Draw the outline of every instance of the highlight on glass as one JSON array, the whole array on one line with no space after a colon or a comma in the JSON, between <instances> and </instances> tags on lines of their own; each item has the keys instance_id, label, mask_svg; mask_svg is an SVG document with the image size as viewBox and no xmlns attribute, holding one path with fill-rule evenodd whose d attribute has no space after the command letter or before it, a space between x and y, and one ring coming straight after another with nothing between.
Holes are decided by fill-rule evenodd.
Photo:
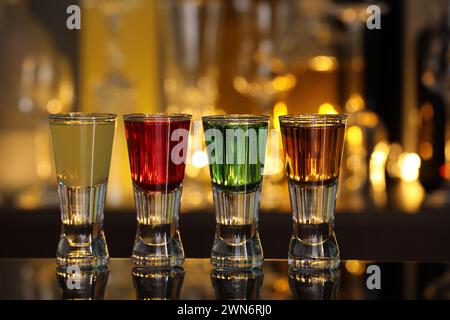
<instances>
[{"instance_id":1,"label":"highlight on glass","mask_svg":"<svg viewBox=\"0 0 450 320\"><path fill-rule=\"evenodd\" d=\"M291 268L301 269L305 268L326 269L338 269L340 262L340 254L334 231L334 214L340 167L343 150L344 138L347 116L341 114L335 115L302 114L298 115L279 116L285 160L285 167L288 181L293 223L293 234L289 245L288 261Z\"/></svg>"},{"instance_id":2,"label":"highlight on glass","mask_svg":"<svg viewBox=\"0 0 450 320\"><path fill-rule=\"evenodd\" d=\"M254 268L263 265L263 254L258 231L259 207L267 139L267 132L269 117L264 115L223 115L221 116L207 116L202 118L205 135L213 193L216 219L216 232L211 255L211 262L214 267L221 267Z\"/></svg>"},{"instance_id":3,"label":"highlight on glass","mask_svg":"<svg viewBox=\"0 0 450 320\"><path fill-rule=\"evenodd\" d=\"M50 115L49 120L52 137L54 157L55 161L62 222L61 234L57 249L57 261L59 265L106 265L109 257L103 228L104 212L104 205L117 115L111 114L69 113Z\"/></svg>"},{"instance_id":4,"label":"highlight on glass","mask_svg":"<svg viewBox=\"0 0 450 320\"><path fill-rule=\"evenodd\" d=\"M191 115L181 114L132 114L124 116L126 134L137 215L137 232L132 254L132 259L135 264L149 266L181 266L184 261L184 252L179 231L179 213L187 152Z\"/></svg>"}]
</instances>

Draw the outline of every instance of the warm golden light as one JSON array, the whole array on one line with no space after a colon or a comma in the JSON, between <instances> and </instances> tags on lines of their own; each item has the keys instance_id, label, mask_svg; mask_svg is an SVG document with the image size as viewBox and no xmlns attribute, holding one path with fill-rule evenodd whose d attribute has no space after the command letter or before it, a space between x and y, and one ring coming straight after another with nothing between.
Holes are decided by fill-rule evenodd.
<instances>
[{"instance_id":1,"label":"warm golden light","mask_svg":"<svg viewBox=\"0 0 450 320\"><path fill-rule=\"evenodd\" d=\"M433 73L430 71L425 71L422 75L421 80L422 78L422 83L426 86L431 86L435 84L436 80Z\"/></svg>"},{"instance_id":2,"label":"warm golden light","mask_svg":"<svg viewBox=\"0 0 450 320\"><path fill-rule=\"evenodd\" d=\"M357 260L349 260L345 262L345 267L347 271L353 275L358 276L364 273L365 269L365 263Z\"/></svg>"},{"instance_id":3,"label":"warm golden light","mask_svg":"<svg viewBox=\"0 0 450 320\"><path fill-rule=\"evenodd\" d=\"M423 120L431 121L433 119L434 115L433 106L428 102L423 104L420 110L421 116Z\"/></svg>"},{"instance_id":4,"label":"warm golden light","mask_svg":"<svg viewBox=\"0 0 450 320\"><path fill-rule=\"evenodd\" d=\"M206 152L202 151L196 151L192 156L192 163L194 167L200 168L204 167L208 164L208 160Z\"/></svg>"},{"instance_id":5,"label":"warm golden light","mask_svg":"<svg viewBox=\"0 0 450 320\"><path fill-rule=\"evenodd\" d=\"M278 117L284 115L286 115L288 111L287 106L284 102L277 102L274 106L273 111L274 123L274 127L276 130L280 130L280 126Z\"/></svg>"},{"instance_id":6,"label":"warm golden light","mask_svg":"<svg viewBox=\"0 0 450 320\"><path fill-rule=\"evenodd\" d=\"M374 193L374 197L375 203L379 206L383 206L387 200L385 196L386 184L386 179L385 175L386 163L388 157L389 151L389 145L387 141L379 141L376 145L372 154L370 158L369 165L369 177Z\"/></svg>"},{"instance_id":7,"label":"warm golden light","mask_svg":"<svg viewBox=\"0 0 450 320\"><path fill-rule=\"evenodd\" d=\"M356 10L352 8L348 8L343 11L342 16L345 22L352 22L356 20L358 15L357 11Z\"/></svg>"},{"instance_id":8,"label":"warm golden light","mask_svg":"<svg viewBox=\"0 0 450 320\"><path fill-rule=\"evenodd\" d=\"M277 278L273 283L273 289L278 292L284 292L288 290L289 290L289 284L287 280L288 279L282 278Z\"/></svg>"},{"instance_id":9,"label":"warm golden light","mask_svg":"<svg viewBox=\"0 0 450 320\"><path fill-rule=\"evenodd\" d=\"M370 128L375 128L379 123L379 118L377 114L373 112L368 111L364 111L357 114L356 115L356 122L361 126L367 127Z\"/></svg>"},{"instance_id":10,"label":"warm golden light","mask_svg":"<svg viewBox=\"0 0 450 320\"><path fill-rule=\"evenodd\" d=\"M352 126L347 129L347 140L350 145L361 145L363 141L363 134L361 128L357 126Z\"/></svg>"},{"instance_id":11,"label":"warm golden light","mask_svg":"<svg viewBox=\"0 0 450 320\"><path fill-rule=\"evenodd\" d=\"M425 142L421 142L419 146L419 153L422 159L427 160L428 160L432 159L433 155L433 147L431 143L427 141L423 141Z\"/></svg>"},{"instance_id":12,"label":"warm golden light","mask_svg":"<svg viewBox=\"0 0 450 320\"><path fill-rule=\"evenodd\" d=\"M425 191L419 181L416 180L412 181L401 181L396 193L396 197L399 205L401 209L408 213L413 213L417 212L420 208L424 199L425 195Z\"/></svg>"},{"instance_id":13,"label":"warm golden light","mask_svg":"<svg viewBox=\"0 0 450 320\"><path fill-rule=\"evenodd\" d=\"M418 179L419 175L419 168L420 170L421 161L420 157L415 153L403 153L399 156L398 163L399 161L400 174L400 178L404 181L410 182L415 181Z\"/></svg>"},{"instance_id":14,"label":"warm golden light","mask_svg":"<svg viewBox=\"0 0 450 320\"><path fill-rule=\"evenodd\" d=\"M60 113L62 111L63 107L62 103L57 99L51 99L47 104L47 111L52 114Z\"/></svg>"},{"instance_id":15,"label":"warm golden light","mask_svg":"<svg viewBox=\"0 0 450 320\"><path fill-rule=\"evenodd\" d=\"M295 86L296 82L296 80L295 76L291 74L289 74L282 76L278 76L273 79L272 83L275 90L275 91L279 92L283 92L288 91Z\"/></svg>"},{"instance_id":16,"label":"warm golden light","mask_svg":"<svg viewBox=\"0 0 450 320\"><path fill-rule=\"evenodd\" d=\"M320 105L318 111L319 114L338 114L338 112L334 107L332 104L328 103L324 103Z\"/></svg>"},{"instance_id":17,"label":"warm golden light","mask_svg":"<svg viewBox=\"0 0 450 320\"><path fill-rule=\"evenodd\" d=\"M352 113L360 111L364 109L365 108L365 104L364 100L361 96L361 95L357 93L352 93L354 94L351 94L345 105L345 109L349 112Z\"/></svg>"},{"instance_id":18,"label":"warm golden light","mask_svg":"<svg viewBox=\"0 0 450 320\"><path fill-rule=\"evenodd\" d=\"M335 57L329 56L318 56L311 58L309 61L309 66L312 70L320 72L328 72L333 71L337 69L337 61Z\"/></svg>"}]
</instances>

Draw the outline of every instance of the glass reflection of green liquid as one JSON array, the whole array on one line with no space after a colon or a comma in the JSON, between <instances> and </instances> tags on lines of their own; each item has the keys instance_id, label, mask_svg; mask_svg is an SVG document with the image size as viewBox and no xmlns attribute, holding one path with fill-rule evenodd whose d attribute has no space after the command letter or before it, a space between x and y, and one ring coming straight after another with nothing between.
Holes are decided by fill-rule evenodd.
<instances>
[{"instance_id":1,"label":"glass reflection of green liquid","mask_svg":"<svg viewBox=\"0 0 450 320\"><path fill-rule=\"evenodd\" d=\"M210 173L213 185L221 189L231 191L252 191L261 185L263 172L267 137L267 121L263 121L254 123L244 122L219 122L204 120L203 123L210 167Z\"/></svg>"},{"instance_id":2,"label":"glass reflection of green liquid","mask_svg":"<svg viewBox=\"0 0 450 320\"><path fill-rule=\"evenodd\" d=\"M108 177L115 126L115 122L103 123L87 122L52 122L51 120L50 124L52 135L55 160L58 181L70 187L77 187L94 186L105 182Z\"/></svg>"}]
</instances>

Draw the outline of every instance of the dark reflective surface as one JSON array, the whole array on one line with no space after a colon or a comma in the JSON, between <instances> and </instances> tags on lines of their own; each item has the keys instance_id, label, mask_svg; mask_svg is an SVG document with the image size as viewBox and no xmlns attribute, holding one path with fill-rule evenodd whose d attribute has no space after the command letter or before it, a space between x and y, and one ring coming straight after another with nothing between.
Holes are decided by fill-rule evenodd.
<instances>
[{"instance_id":1,"label":"dark reflective surface","mask_svg":"<svg viewBox=\"0 0 450 320\"><path fill-rule=\"evenodd\" d=\"M185 273L183 268L176 267L174 268L156 268L136 267L132 269L133 284L136 291L136 298L142 300L157 300L180 299L180 293L184 278Z\"/></svg>"},{"instance_id":2,"label":"dark reflective surface","mask_svg":"<svg viewBox=\"0 0 450 320\"><path fill-rule=\"evenodd\" d=\"M107 267L95 268L72 266L68 267L57 267L56 272L57 281L61 291L61 298L67 300L103 300L106 286L108 281L109 271Z\"/></svg>"},{"instance_id":3,"label":"dark reflective surface","mask_svg":"<svg viewBox=\"0 0 450 320\"><path fill-rule=\"evenodd\" d=\"M183 269L170 269L162 270L135 268L129 259L111 259L107 270L82 270L78 275L73 275L73 270L62 270L57 267L54 259L0 259L0 299L137 299L265 299L415 299L450 299L450 264L436 263L417 263L350 261L342 261L339 274L288 272L287 260L265 260L262 270L238 271L212 270L208 259L187 259ZM366 271L367 267L374 264L380 267L381 275L381 290L368 290L366 283L368 275ZM79 286L75 287L75 280L79 280Z\"/></svg>"},{"instance_id":4,"label":"dark reflective surface","mask_svg":"<svg viewBox=\"0 0 450 320\"><path fill-rule=\"evenodd\" d=\"M264 276L264 272L260 269L235 270L213 269L211 272L211 279L215 294L216 299L223 300L255 300L259 299L260 291Z\"/></svg>"}]
</instances>

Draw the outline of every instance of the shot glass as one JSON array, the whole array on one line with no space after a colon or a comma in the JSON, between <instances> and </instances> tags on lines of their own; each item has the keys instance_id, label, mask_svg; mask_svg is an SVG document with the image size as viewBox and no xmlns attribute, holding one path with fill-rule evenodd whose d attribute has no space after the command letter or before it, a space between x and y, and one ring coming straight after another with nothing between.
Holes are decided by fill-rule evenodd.
<instances>
[{"instance_id":1,"label":"shot glass","mask_svg":"<svg viewBox=\"0 0 450 320\"><path fill-rule=\"evenodd\" d=\"M208 156L216 219L216 231L211 256L211 262L214 267L235 268L253 268L261 266L263 262L263 252L260 241L258 230L260 195L263 175L269 117L262 115L224 115L202 117Z\"/></svg>"},{"instance_id":2,"label":"shot glass","mask_svg":"<svg viewBox=\"0 0 450 320\"><path fill-rule=\"evenodd\" d=\"M183 114L133 114L124 116L126 134L137 215L137 232L132 254L132 260L136 265L169 267L182 265L184 261L184 252L179 231L179 213L187 152L191 116Z\"/></svg>"},{"instance_id":3,"label":"shot glass","mask_svg":"<svg viewBox=\"0 0 450 320\"><path fill-rule=\"evenodd\" d=\"M285 160L285 166L288 182L293 222L293 233L290 243L288 257L289 266L294 269L338 269L340 262L340 254L334 231L334 214L340 167L344 142L344 138L347 116L342 114L334 115L303 114L279 116Z\"/></svg>"},{"instance_id":4,"label":"shot glass","mask_svg":"<svg viewBox=\"0 0 450 320\"><path fill-rule=\"evenodd\" d=\"M53 147L56 169L62 224L61 234L57 249L57 261L59 266L70 265L106 265L109 257L103 228L104 212L104 206L116 121L116 115L111 114L70 113L50 115L49 120L52 135Z\"/></svg>"}]
</instances>

